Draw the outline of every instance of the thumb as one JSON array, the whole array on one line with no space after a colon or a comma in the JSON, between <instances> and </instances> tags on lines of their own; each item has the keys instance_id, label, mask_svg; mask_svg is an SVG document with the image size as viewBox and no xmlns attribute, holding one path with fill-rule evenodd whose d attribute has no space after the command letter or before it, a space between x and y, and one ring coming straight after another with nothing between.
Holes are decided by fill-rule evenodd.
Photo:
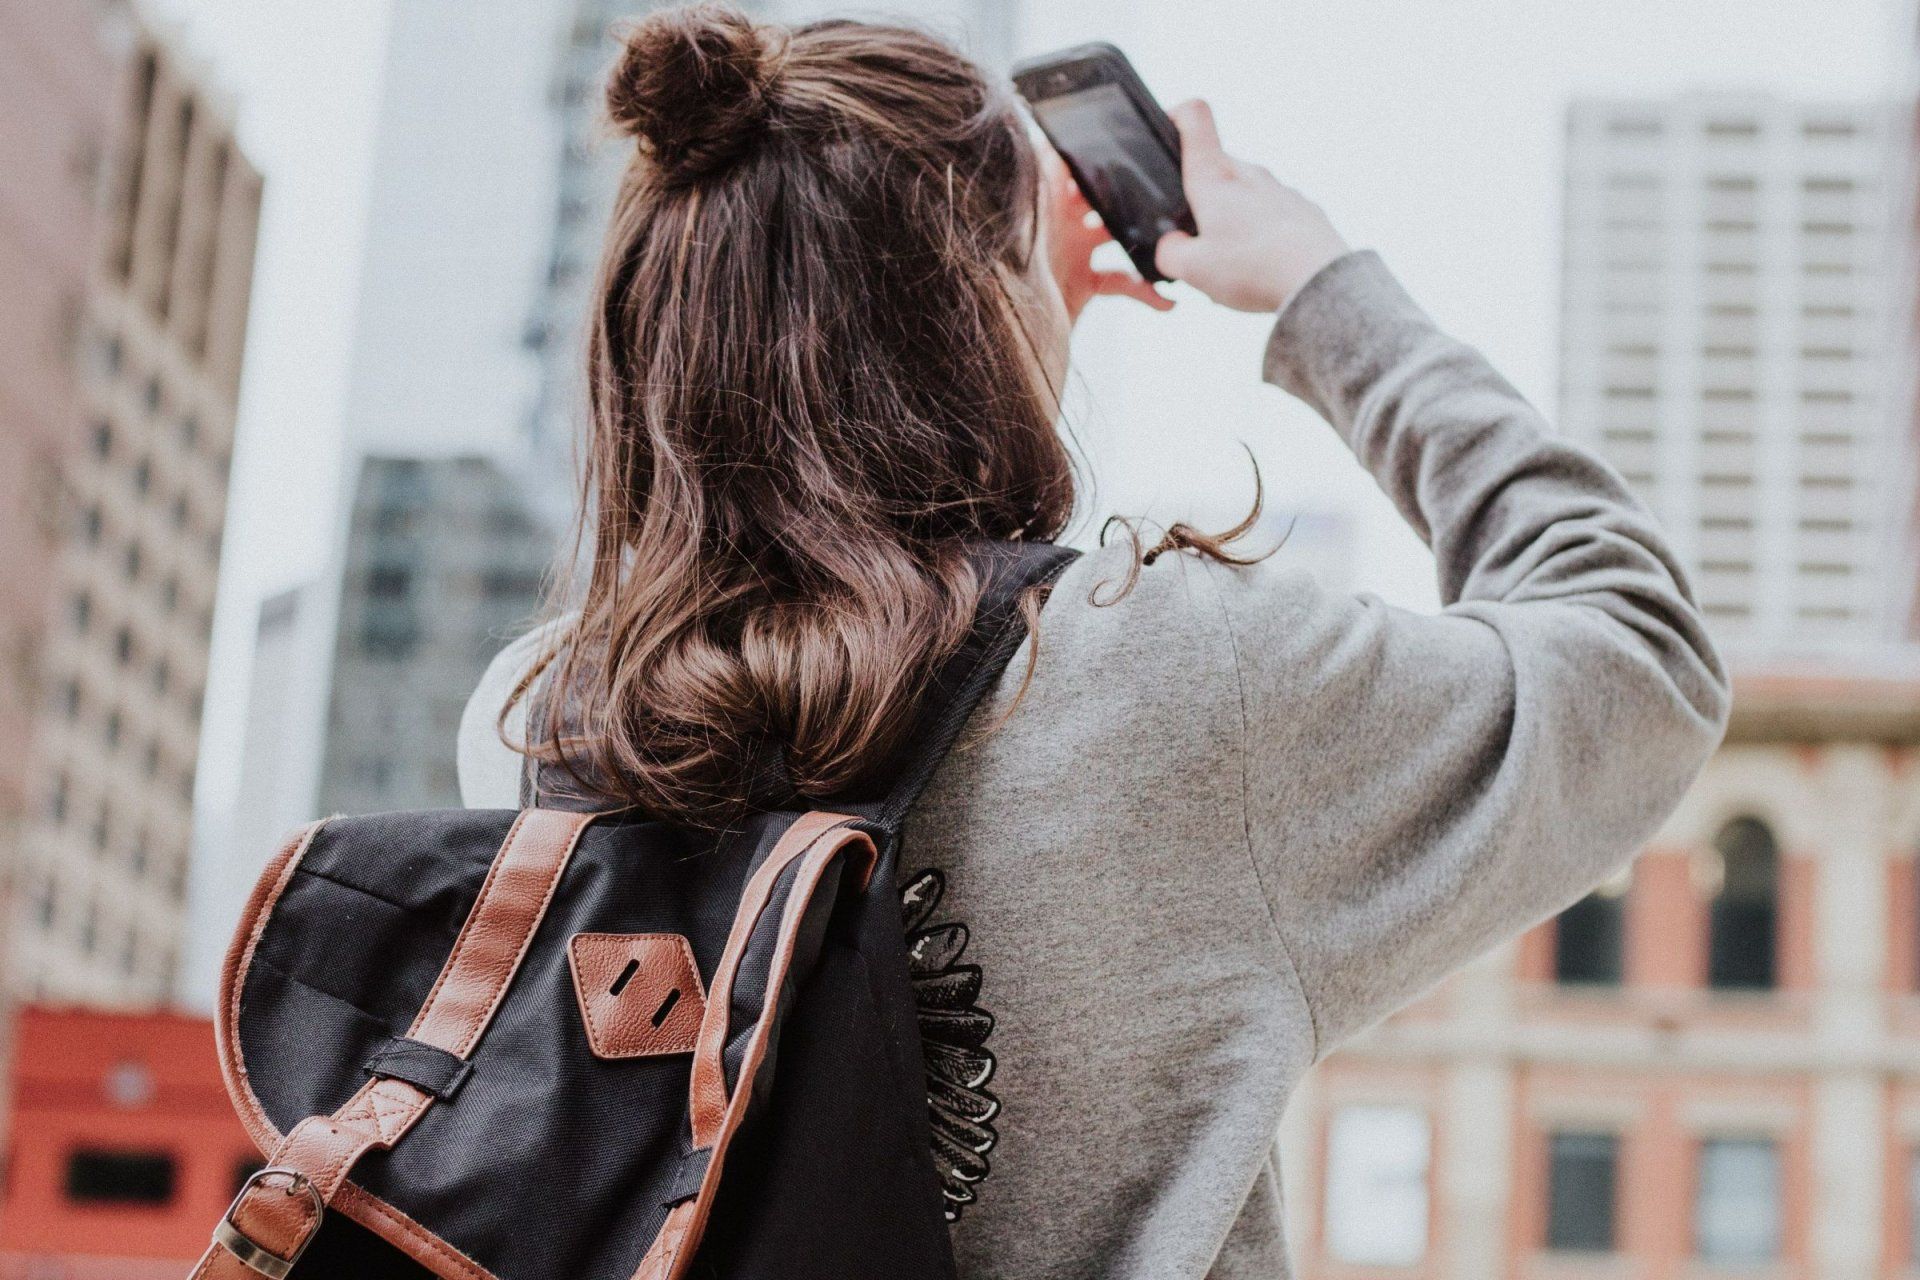
<instances>
[{"instance_id":1,"label":"thumb","mask_svg":"<svg viewBox=\"0 0 1920 1280\"><path fill-rule=\"evenodd\" d=\"M1157 243L1155 251L1155 264L1161 274L1171 279L1184 280L1192 263L1197 242L1195 237L1183 231L1176 230L1164 234Z\"/></svg>"},{"instance_id":2,"label":"thumb","mask_svg":"<svg viewBox=\"0 0 1920 1280\"><path fill-rule=\"evenodd\" d=\"M1181 139L1183 178L1191 179L1197 176L1211 177L1230 172L1231 162L1224 151L1210 106L1202 99L1193 99L1178 105L1169 113Z\"/></svg>"}]
</instances>

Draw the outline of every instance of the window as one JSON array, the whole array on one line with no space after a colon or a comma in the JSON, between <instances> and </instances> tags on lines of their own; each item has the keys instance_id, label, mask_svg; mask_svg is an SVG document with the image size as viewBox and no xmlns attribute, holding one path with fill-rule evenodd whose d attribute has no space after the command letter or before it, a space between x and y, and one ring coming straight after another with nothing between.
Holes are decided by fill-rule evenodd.
<instances>
[{"instance_id":1,"label":"window","mask_svg":"<svg viewBox=\"0 0 1920 1280\"><path fill-rule=\"evenodd\" d=\"M176 1164L171 1154L146 1152L116 1152L82 1149L69 1154L66 1171L66 1196L73 1202L95 1204L165 1205L173 1199L176 1179Z\"/></svg>"},{"instance_id":2,"label":"window","mask_svg":"<svg viewBox=\"0 0 1920 1280\"><path fill-rule=\"evenodd\" d=\"M1552 1134L1549 1141L1547 1248L1557 1251L1609 1252L1615 1248L1616 1178L1619 1139L1612 1133L1570 1132Z\"/></svg>"},{"instance_id":3,"label":"window","mask_svg":"<svg viewBox=\"0 0 1920 1280\"><path fill-rule=\"evenodd\" d=\"M1747 1265L1769 1261L1777 1257L1780 1246L1780 1207L1781 1173L1777 1145L1766 1138L1720 1138L1703 1141L1699 1154L1699 1181L1695 1209L1696 1252L1702 1260L1718 1264Z\"/></svg>"},{"instance_id":4,"label":"window","mask_svg":"<svg viewBox=\"0 0 1920 1280\"><path fill-rule=\"evenodd\" d=\"M1623 875L1565 910L1558 919L1555 934L1555 981L1564 985L1619 985L1623 975L1624 896L1629 878Z\"/></svg>"},{"instance_id":5,"label":"window","mask_svg":"<svg viewBox=\"0 0 1920 1280\"><path fill-rule=\"evenodd\" d=\"M1708 980L1711 987L1722 990L1765 990L1775 986L1778 859L1777 843L1769 827L1755 817L1741 817L1727 824L1713 843L1720 881L1710 907Z\"/></svg>"},{"instance_id":6,"label":"window","mask_svg":"<svg viewBox=\"0 0 1920 1280\"><path fill-rule=\"evenodd\" d=\"M367 593L371 598L385 600L403 600L408 595L411 584L411 573L407 568L389 565L376 565L369 570L367 582Z\"/></svg>"},{"instance_id":7,"label":"window","mask_svg":"<svg viewBox=\"0 0 1920 1280\"><path fill-rule=\"evenodd\" d=\"M1339 1262L1375 1266L1410 1266L1421 1262L1428 1237L1428 1172L1430 1156L1430 1134L1426 1115L1418 1108L1388 1105L1352 1105L1339 1108L1330 1121L1325 1190L1325 1236L1329 1253Z\"/></svg>"}]
</instances>

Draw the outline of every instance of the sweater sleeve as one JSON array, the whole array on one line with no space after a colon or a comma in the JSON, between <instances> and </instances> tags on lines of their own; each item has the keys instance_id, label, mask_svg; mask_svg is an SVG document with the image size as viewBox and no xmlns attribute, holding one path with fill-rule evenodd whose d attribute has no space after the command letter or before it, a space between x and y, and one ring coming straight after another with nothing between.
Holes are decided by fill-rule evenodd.
<instances>
[{"instance_id":1,"label":"sweater sleeve","mask_svg":"<svg viewBox=\"0 0 1920 1280\"><path fill-rule=\"evenodd\" d=\"M1550 436L1538 414L1472 349L1440 333L1371 252L1340 258L1308 283L1280 316L1267 351L1266 377L1308 402L1336 427L1436 557L1443 611L1430 616L1322 591L1295 574L1211 568L1232 635L1244 709L1246 833L1256 872L1311 1005L1320 1056L1478 954L1566 906L1620 868L1672 810L1724 733L1729 681L1661 531L1612 470L1587 452Z\"/></svg>"}]
</instances>

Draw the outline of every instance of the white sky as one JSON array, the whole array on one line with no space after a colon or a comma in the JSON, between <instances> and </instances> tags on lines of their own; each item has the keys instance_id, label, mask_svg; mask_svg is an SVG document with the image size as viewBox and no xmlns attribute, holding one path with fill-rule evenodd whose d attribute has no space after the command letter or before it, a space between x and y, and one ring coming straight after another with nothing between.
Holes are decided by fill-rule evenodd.
<instances>
[{"instance_id":1,"label":"white sky","mask_svg":"<svg viewBox=\"0 0 1920 1280\"><path fill-rule=\"evenodd\" d=\"M1377 247L1446 326L1486 348L1513 381L1550 410L1555 398L1560 141L1563 106L1575 94L1654 95L1720 86L1844 100L1888 96L1907 87L1913 43L1907 0L1030 0L1020 43L1029 52L1099 37L1122 45L1164 102L1202 93L1214 100L1226 142L1319 199L1355 244ZM334 528L341 416L386 0L149 0L149 8L171 17L236 101L244 144L269 177L202 773L216 791L231 785L252 627L262 596L321 573ZM1254 448L1276 506L1342 513L1354 524L1358 581L1400 602L1429 598L1425 558L1328 430L1255 377L1265 323L1216 311L1190 296L1168 319L1104 303L1086 319L1078 350L1084 397L1075 428L1094 454L1101 512L1229 516L1244 507L1251 485L1239 441Z\"/></svg>"}]
</instances>

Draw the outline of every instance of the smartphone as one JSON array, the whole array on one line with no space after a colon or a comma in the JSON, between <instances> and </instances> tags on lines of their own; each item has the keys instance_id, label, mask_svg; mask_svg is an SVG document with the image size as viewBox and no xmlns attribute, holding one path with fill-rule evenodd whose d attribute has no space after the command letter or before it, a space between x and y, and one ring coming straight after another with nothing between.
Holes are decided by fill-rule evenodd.
<instances>
[{"instance_id":1,"label":"smartphone","mask_svg":"<svg viewBox=\"0 0 1920 1280\"><path fill-rule=\"evenodd\" d=\"M1049 142L1063 158L1077 184L1142 277L1150 281L1165 280L1154 264L1155 249L1161 236L1176 229L1196 232L1180 177L1180 148L1177 130L1119 49L1102 41L1023 61L1014 68L1013 81Z\"/></svg>"}]
</instances>

